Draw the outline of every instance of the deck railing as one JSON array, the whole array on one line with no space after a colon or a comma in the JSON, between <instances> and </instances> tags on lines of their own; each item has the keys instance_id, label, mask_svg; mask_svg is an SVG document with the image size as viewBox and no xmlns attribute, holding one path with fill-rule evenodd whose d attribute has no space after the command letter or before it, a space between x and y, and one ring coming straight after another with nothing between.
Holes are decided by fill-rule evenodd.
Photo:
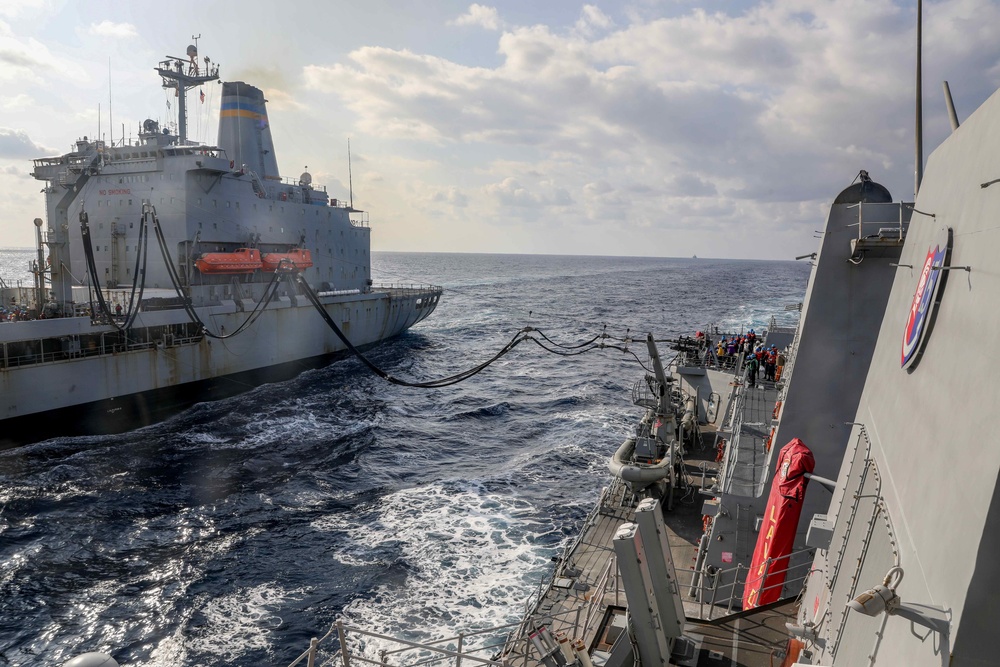
<instances>
[{"instance_id":1,"label":"deck railing","mask_svg":"<svg viewBox=\"0 0 1000 667\"><path fill-rule=\"evenodd\" d=\"M312 639L309 647L288 666L296 667L305 661L307 667L319 665L321 646L328 645L332 648L331 657L322 663L328 667L357 667L362 664L382 667L422 667L436 665L503 667L524 667L541 662L543 657L528 637L536 628L551 625L554 620L564 620L573 637L587 637L610 604L618 606L624 602L616 563L613 556L603 570L589 599L575 607L559 613L540 613L532 609L518 622L462 632L447 637L420 642L391 636L336 621L324 636ZM692 577L692 583L681 587L697 600L700 606L697 620L712 621L742 611L743 590L749 579L749 567L739 564L732 568L701 574L701 583L696 585L693 570L678 571L679 580L685 572ZM805 562L775 570L770 569L775 559L765 561L763 574L755 580L762 581L775 574L784 573L786 578L780 583L763 586L760 593L805 581L812 571L810 558ZM811 555L811 549L790 553L789 563L801 555ZM469 639L487 637L486 643L470 644ZM538 596L544 592L544 586L539 586Z\"/></svg>"},{"instance_id":2,"label":"deck railing","mask_svg":"<svg viewBox=\"0 0 1000 667\"><path fill-rule=\"evenodd\" d=\"M741 564L725 569L707 568L703 571L689 570L677 570L679 581L685 575L690 577L690 581L683 589L699 603L698 619L711 620L733 613L734 605L741 611L744 589L749 580L766 582L768 577L777 574L785 574L781 583L771 584L760 588L760 595L777 588L779 590L790 584L804 583L811 571L813 549L807 548L789 553L786 566L779 569L772 569L773 565L778 559L769 558L765 561L762 576L750 578L750 566ZM705 613L706 605L708 610L707 617ZM794 562L802 558L800 563Z\"/></svg>"}]
</instances>

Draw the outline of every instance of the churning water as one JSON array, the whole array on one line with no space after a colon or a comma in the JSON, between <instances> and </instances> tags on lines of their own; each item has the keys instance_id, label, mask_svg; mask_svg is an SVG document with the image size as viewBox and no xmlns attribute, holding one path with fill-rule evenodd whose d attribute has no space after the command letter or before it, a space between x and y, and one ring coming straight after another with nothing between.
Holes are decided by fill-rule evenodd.
<instances>
[{"instance_id":1,"label":"churning water","mask_svg":"<svg viewBox=\"0 0 1000 667\"><path fill-rule=\"evenodd\" d=\"M118 436L66 437L0 453L0 665L58 664L83 651L104 650L128 667L183 664L286 665L339 616L389 634L431 638L518 620L522 603L551 566L550 559L576 530L607 478L605 463L642 411L629 403L630 386L643 372L633 357L612 349L559 358L527 342L476 377L448 389L420 390L388 385L351 358L220 402L199 404L167 422ZM445 294L435 313L413 330L368 352L373 361L399 378L426 379L452 374L488 358L524 326L535 326L557 341L573 344L601 332L639 339L630 347L645 359L644 332L666 339L714 323L726 328L762 327L773 313L793 324L783 306L802 300L809 267L788 262L445 254L374 253L376 281L444 284ZM0 249L6 278L23 272L32 252Z\"/></svg>"}]
</instances>

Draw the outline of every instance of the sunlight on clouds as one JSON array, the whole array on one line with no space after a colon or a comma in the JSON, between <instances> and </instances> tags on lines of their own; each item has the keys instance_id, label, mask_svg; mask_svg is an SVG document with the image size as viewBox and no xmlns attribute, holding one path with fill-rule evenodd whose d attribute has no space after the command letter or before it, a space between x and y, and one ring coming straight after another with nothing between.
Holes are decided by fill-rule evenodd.
<instances>
[{"instance_id":1,"label":"sunlight on clouds","mask_svg":"<svg viewBox=\"0 0 1000 667\"><path fill-rule=\"evenodd\" d=\"M15 17L32 10L47 8L49 4L46 0L3 0L0 4L0 16Z\"/></svg>"},{"instance_id":2,"label":"sunlight on clouds","mask_svg":"<svg viewBox=\"0 0 1000 667\"><path fill-rule=\"evenodd\" d=\"M122 38L130 38L137 37L138 33L135 27L129 23L117 23L106 20L99 23L94 23L89 26L89 33L103 37Z\"/></svg>"},{"instance_id":3,"label":"sunlight on clouds","mask_svg":"<svg viewBox=\"0 0 1000 667\"><path fill-rule=\"evenodd\" d=\"M0 34L3 38L0 48L0 81L45 85L48 77L56 76L81 81L90 81L89 77L84 69L72 61L55 55L42 43L31 37L24 39L12 32L7 24L0 22Z\"/></svg>"},{"instance_id":4,"label":"sunlight on clouds","mask_svg":"<svg viewBox=\"0 0 1000 667\"><path fill-rule=\"evenodd\" d=\"M591 36L596 30L605 30L611 28L614 24L613 20L594 5L585 5L582 10L581 15L574 28L579 32L587 36Z\"/></svg>"},{"instance_id":5,"label":"sunlight on clouds","mask_svg":"<svg viewBox=\"0 0 1000 667\"><path fill-rule=\"evenodd\" d=\"M36 104L35 100L29 95L22 93L20 93L12 97L8 97L0 98L0 104L3 108L13 110L29 108Z\"/></svg>"},{"instance_id":6,"label":"sunlight on clouds","mask_svg":"<svg viewBox=\"0 0 1000 667\"><path fill-rule=\"evenodd\" d=\"M477 4L472 4L466 13L448 22L449 25L462 26L469 25L482 27L489 30L498 30L500 27L500 21L498 13L495 8Z\"/></svg>"},{"instance_id":7,"label":"sunlight on clouds","mask_svg":"<svg viewBox=\"0 0 1000 667\"><path fill-rule=\"evenodd\" d=\"M30 159L54 152L34 142L25 131L8 128L0 127L0 158L21 158Z\"/></svg>"},{"instance_id":8,"label":"sunlight on clouds","mask_svg":"<svg viewBox=\"0 0 1000 667\"><path fill-rule=\"evenodd\" d=\"M364 132L438 144L476 144L487 161L491 147L518 146L539 151L532 178L523 167L505 172L493 160L486 171L495 178L481 185L468 206L493 211L553 207L578 218L617 220L626 227L674 228L765 223L781 203L830 197L860 168L890 171L901 161L900 124L909 122L908 78L886 74L908 70L913 30L902 10L887 0L834 3L818 6L798 0L779 0L734 16L695 9L676 17L634 22L620 28L597 7L584 6L576 23L564 30L544 25L505 27L496 44L501 63L493 68L473 67L439 57L380 47L365 47L352 52L347 63L307 68L306 76L316 87L330 92L345 91L344 101L357 115L357 127ZM796 225L799 221L783 218L782 225Z\"/></svg>"},{"instance_id":9,"label":"sunlight on clouds","mask_svg":"<svg viewBox=\"0 0 1000 667\"><path fill-rule=\"evenodd\" d=\"M914 5L903 0L772 0L728 6L642 0L624 7L608 3L525 6L508 15L482 3L424 12L420 39L413 39L413 15L388 17L357 9L358 32L322 51L326 60L312 60L296 44L330 39L329 25L342 25L341 12L317 6L314 19L294 36L272 34L262 46L227 56L225 77L261 86L270 102L281 166L311 164L313 174L339 197L348 195L345 137L353 137L355 199L380 221L376 246L390 249L546 251L777 257L773 238L808 253L831 198L864 167L898 198L909 198L912 185ZM0 107L11 118L3 124L27 130L23 137L7 131L0 143L15 153L67 138L52 131L55 117L84 134L96 127L97 104L102 102L108 55L93 55L94 48L143 49L134 36L149 31L148 17L91 11L83 21L76 10L23 0L1 5L0 17L19 11L21 18L0 20L0 80L9 90ZM966 117L1000 82L1000 4L993 0L936 0L925 7L925 141L929 150L950 131L938 82L949 77L960 117ZM69 27L65 40L38 40L33 12L59 15ZM126 88L116 74L115 118L157 112L145 101L119 113ZM141 85L154 88L148 99L163 104L144 60ZM273 57L279 46L288 59Z\"/></svg>"},{"instance_id":10,"label":"sunlight on clouds","mask_svg":"<svg viewBox=\"0 0 1000 667\"><path fill-rule=\"evenodd\" d=\"M540 192L531 192L511 176L499 183L487 185L484 190L504 206L530 207L551 206L568 206L574 203L572 198L566 189L545 181L538 183Z\"/></svg>"}]
</instances>

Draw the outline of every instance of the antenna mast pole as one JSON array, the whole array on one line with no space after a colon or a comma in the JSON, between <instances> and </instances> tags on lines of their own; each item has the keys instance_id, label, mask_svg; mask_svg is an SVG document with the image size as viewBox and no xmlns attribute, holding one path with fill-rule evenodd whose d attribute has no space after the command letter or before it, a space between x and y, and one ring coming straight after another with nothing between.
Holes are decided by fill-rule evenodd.
<instances>
[{"instance_id":1,"label":"antenna mast pole","mask_svg":"<svg viewBox=\"0 0 1000 667\"><path fill-rule=\"evenodd\" d=\"M922 0L917 1L917 47L916 70L916 97L915 120L915 177L914 198L918 194L922 178L923 167L922 150L922 25Z\"/></svg>"},{"instance_id":2,"label":"antenna mast pole","mask_svg":"<svg viewBox=\"0 0 1000 667\"><path fill-rule=\"evenodd\" d=\"M348 147L349 169L349 184L350 206L353 210L353 186L352 175L351 162L350 141L348 137Z\"/></svg>"},{"instance_id":3,"label":"antenna mast pole","mask_svg":"<svg viewBox=\"0 0 1000 667\"><path fill-rule=\"evenodd\" d=\"M186 111L186 93L188 89L199 86L205 83L219 78L219 67L215 64L211 64L206 57L206 69L203 74L199 68L197 45L190 45L187 50L187 57L167 56L155 69L161 75L163 88L174 89L178 103L178 143L182 145L187 142ZM191 38L196 42L200 35ZM185 62L188 66L185 71Z\"/></svg>"},{"instance_id":4,"label":"antenna mast pole","mask_svg":"<svg viewBox=\"0 0 1000 667\"><path fill-rule=\"evenodd\" d=\"M112 101L112 88L111 65L111 59L109 56L109 125L110 145L114 147L113 132L113 124Z\"/></svg>"}]
</instances>

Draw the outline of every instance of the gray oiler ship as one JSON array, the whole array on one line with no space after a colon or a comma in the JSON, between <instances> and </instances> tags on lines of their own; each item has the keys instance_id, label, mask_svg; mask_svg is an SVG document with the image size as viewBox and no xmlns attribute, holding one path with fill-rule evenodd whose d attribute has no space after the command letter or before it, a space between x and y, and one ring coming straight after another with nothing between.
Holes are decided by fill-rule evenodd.
<instances>
[{"instance_id":1,"label":"gray oiler ship","mask_svg":"<svg viewBox=\"0 0 1000 667\"><path fill-rule=\"evenodd\" d=\"M83 137L69 154L34 160L34 177L45 183L46 219L35 219L38 252L34 287L0 286L5 322L0 327L0 444L22 443L60 434L111 433L150 423L194 402L230 395L266 381L285 379L308 367L321 365L347 348L330 322L356 347L367 346L398 334L428 316L437 305L442 289L432 286L372 286L368 214L314 186L308 171L295 180L280 178L262 90L242 82L223 82L217 146L197 144L186 137L186 97L189 91L219 78L219 68L190 45L186 57L168 57L156 67L164 88L175 91L178 121L176 134L151 119L143 122L138 142L109 144ZM315 311L322 307L329 321Z\"/></svg>"}]
</instances>

